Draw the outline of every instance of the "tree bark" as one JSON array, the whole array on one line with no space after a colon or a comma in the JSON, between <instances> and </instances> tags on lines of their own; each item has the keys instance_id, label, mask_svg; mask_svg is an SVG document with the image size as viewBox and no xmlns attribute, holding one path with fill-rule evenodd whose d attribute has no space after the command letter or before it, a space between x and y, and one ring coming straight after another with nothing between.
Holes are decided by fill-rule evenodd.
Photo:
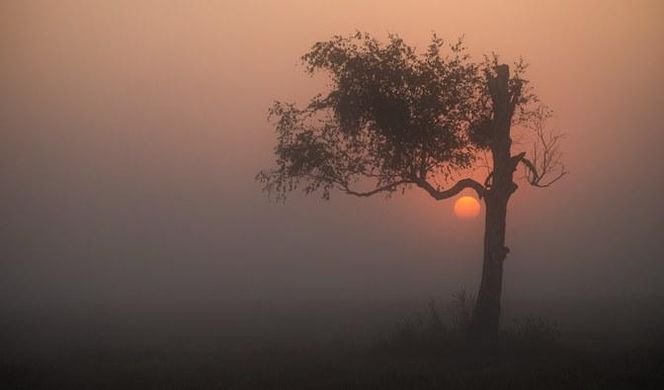
<instances>
[{"instance_id":1,"label":"tree bark","mask_svg":"<svg viewBox=\"0 0 664 390\"><path fill-rule=\"evenodd\" d=\"M496 76L488 81L493 103L493 126L491 147L493 162L492 182L485 195L486 210L483 265L481 282L471 324L471 334L478 339L483 340L497 339L499 331L503 270L503 263L509 251L505 244L506 218L509 199L517 187L513 180L513 173L516 166L510 153L511 143L510 131L511 125L511 119L514 109L508 85L509 79L509 69L507 65L499 65L496 70Z\"/></svg>"},{"instance_id":2,"label":"tree bark","mask_svg":"<svg viewBox=\"0 0 664 390\"><path fill-rule=\"evenodd\" d=\"M490 195L485 199L486 209L484 248L484 253L482 277L472 320L471 329L473 336L483 339L494 339L498 336L501 306L502 283L503 273L503 263L509 250L505 245L505 229L508 198L501 196Z\"/></svg>"}]
</instances>

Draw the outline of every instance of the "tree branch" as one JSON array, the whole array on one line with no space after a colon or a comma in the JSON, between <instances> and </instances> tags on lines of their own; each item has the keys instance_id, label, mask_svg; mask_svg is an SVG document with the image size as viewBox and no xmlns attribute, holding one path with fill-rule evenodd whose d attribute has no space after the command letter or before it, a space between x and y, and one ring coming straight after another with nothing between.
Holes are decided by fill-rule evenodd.
<instances>
[{"instance_id":1,"label":"tree branch","mask_svg":"<svg viewBox=\"0 0 664 390\"><path fill-rule=\"evenodd\" d=\"M548 181L549 182L542 183L544 176L549 172L540 173L532 162L525 157L521 157L520 162L523 163L526 168L530 173L527 177L527 180L530 185L541 188L546 188L553 184L567 174L568 172L566 171L564 166L562 166L560 173L554 178Z\"/></svg>"},{"instance_id":2,"label":"tree branch","mask_svg":"<svg viewBox=\"0 0 664 390\"><path fill-rule=\"evenodd\" d=\"M368 197L384 191L392 191L400 185L414 183L409 180L399 180L399 181L391 183L387 185L379 187L369 191L363 192L357 191L350 189L347 184L339 184L340 188L345 194L352 195L360 197Z\"/></svg>"},{"instance_id":3,"label":"tree branch","mask_svg":"<svg viewBox=\"0 0 664 390\"><path fill-rule=\"evenodd\" d=\"M434 199L439 200L447 199L456 195L463 190L467 188L470 188L474 190L481 199L487 190L479 183L473 179L467 178L460 180L450 188L442 191L436 188L425 179L417 178L414 183L421 188L428 192Z\"/></svg>"},{"instance_id":4,"label":"tree branch","mask_svg":"<svg viewBox=\"0 0 664 390\"><path fill-rule=\"evenodd\" d=\"M560 150L560 143L565 134L558 130L550 129L546 127L546 122L552 115L552 111L546 106L540 105L533 110L527 113L526 122L526 127L533 131L534 138L531 151L529 155L530 159L525 157L525 151L511 158L515 169L519 163L523 163L526 170L525 178L530 185L541 188L548 187L560 179L568 173L562 161L562 154ZM550 179L549 178L552 174L556 176Z\"/></svg>"}]
</instances>

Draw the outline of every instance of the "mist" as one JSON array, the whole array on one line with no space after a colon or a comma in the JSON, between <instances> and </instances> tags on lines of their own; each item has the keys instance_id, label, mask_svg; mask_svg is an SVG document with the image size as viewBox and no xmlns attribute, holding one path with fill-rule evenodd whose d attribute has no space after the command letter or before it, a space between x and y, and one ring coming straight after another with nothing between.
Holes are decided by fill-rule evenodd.
<instances>
[{"instance_id":1,"label":"mist","mask_svg":"<svg viewBox=\"0 0 664 390\"><path fill-rule=\"evenodd\" d=\"M5 1L0 6L0 179L2 261L0 271L0 314L3 319L3 340L20 354L99 342L99 332L107 334L109 344L148 342L160 347L177 340L234 340L237 349L285 338L346 339L389 328L399 317L433 299L444 302L461 289L476 294L482 270L483 217L462 221L453 216L453 200L437 202L417 188L391 197L356 198L333 192L330 201L294 192L284 204L269 200L254 176L274 163L275 132L266 112L275 99L303 104L330 84L324 76L307 77L299 59L315 42L361 30L383 39L395 32L418 48L425 49L433 32L450 43L462 35L474 59L496 51L507 64L523 57L529 64L528 75L539 97L555 110L554 125L567 134L562 147L570 174L550 188L538 189L522 184L509 205L502 322L529 313L555 318L569 329L621 328L636 336L643 328L642 318L660 318L664 294L664 207L661 201L664 184L663 124L664 88L664 8L658 1L510 2L286 1L130 1L94 2L76 1Z\"/></svg>"}]
</instances>

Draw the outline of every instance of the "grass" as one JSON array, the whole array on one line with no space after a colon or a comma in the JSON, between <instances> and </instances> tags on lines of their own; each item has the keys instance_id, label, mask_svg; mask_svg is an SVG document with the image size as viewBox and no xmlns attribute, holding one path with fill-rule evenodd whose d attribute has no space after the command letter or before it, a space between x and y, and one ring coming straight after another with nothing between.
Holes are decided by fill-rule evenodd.
<instances>
[{"instance_id":1,"label":"grass","mask_svg":"<svg viewBox=\"0 0 664 390\"><path fill-rule=\"evenodd\" d=\"M439 305L432 301L424 309L405 316L377 341L362 343L351 340L338 340L327 343L310 343L293 341L265 343L259 348L232 351L222 341L186 348L177 343L160 343L151 347L113 343L77 349L70 352L43 356L17 353L0 355L2 389L450 389L660 389L664 381L664 338L660 328L641 344L617 348L600 344L590 349L565 341L565 330L557 322L534 316L520 318L510 322L505 328L498 343L489 347L479 346L468 339L466 331L473 299L461 291L449 304Z\"/></svg>"}]
</instances>

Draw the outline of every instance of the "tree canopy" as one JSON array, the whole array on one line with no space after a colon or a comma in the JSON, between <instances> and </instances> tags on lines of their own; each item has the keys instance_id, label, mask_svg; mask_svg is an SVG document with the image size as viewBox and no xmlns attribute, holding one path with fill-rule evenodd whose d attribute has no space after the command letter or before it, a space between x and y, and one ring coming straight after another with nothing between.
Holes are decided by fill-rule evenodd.
<instances>
[{"instance_id":1,"label":"tree canopy","mask_svg":"<svg viewBox=\"0 0 664 390\"><path fill-rule=\"evenodd\" d=\"M328 41L316 43L302 58L308 73L324 72L331 78L330 92L316 96L302 109L291 103L275 102L270 111L270 117L275 119L277 132L276 165L274 169L260 172L257 177L267 192L283 199L287 193L299 188L308 193L319 191L326 200L334 188L355 196L368 196L383 192L388 194L414 186L420 187L437 199L448 198L467 188L473 189L481 198L491 185L491 175L482 183L466 177L445 190L441 184L447 184L457 172L474 167L484 152L491 149L496 120L494 107L498 93L509 93L505 109L510 121L515 114L527 124L545 120L549 112L526 110L527 104L537 100L524 77L525 64L517 62L504 92L495 84L497 74L501 69L496 56L488 56L479 62L473 61L462 41L447 45L434 34L426 50L419 53L396 35L390 35L385 45L367 34L359 32L351 36L335 36ZM559 141L543 135L533 147L540 151L538 160L531 161L520 155L529 173L526 177L531 184L544 186L544 175L554 169L559 169L558 150L546 142Z\"/></svg>"}]
</instances>

